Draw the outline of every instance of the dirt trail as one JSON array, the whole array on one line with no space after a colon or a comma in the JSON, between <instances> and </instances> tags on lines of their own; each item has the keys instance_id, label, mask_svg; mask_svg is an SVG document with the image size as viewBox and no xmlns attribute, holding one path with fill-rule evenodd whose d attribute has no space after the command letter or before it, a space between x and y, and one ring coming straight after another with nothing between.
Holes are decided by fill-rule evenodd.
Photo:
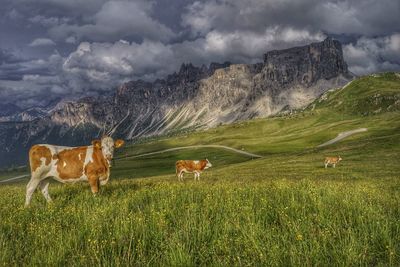
<instances>
[{"instance_id":1,"label":"dirt trail","mask_svg":"<svg viewBox=\"0 0 400 267\"><path fill-rule=\"evenodd\" d=\"M4 183L9 182L20 179L24 178L29 176L29 174L24 174L26 175L22 175L10 178L0 181L0 183Z\"/></svg>"},{"instance_id":2,"label":"dirt trail","mask_svg":"<svg viewBox=\"0 0 400 267\"><path fill-rule=\"evenodd\" d=\"M191 146L177 147L148 153L146 153L138 155L127 156L126 158L135 158L147 156L164 153L174 151L185 149L198 148L220 148L238 153L244 155L254 158L260 158L263 156L233 148L221 145L193 145L195 146Z\"/></svg>"},{"instance_id":3,"label":"dirt trail","mask_svg":"<svg viewBox=\"0 0 400 267\"><path fill-rule=\"evenodd\" d=\"M350 130L352 131L347 131L339 133L337 137L326 142L317 146L318 147L322 147L333 144L343 139L356 133L364 132L367 131L367 128L358 128L360 129Z\"/></svg>"}]
</instances>

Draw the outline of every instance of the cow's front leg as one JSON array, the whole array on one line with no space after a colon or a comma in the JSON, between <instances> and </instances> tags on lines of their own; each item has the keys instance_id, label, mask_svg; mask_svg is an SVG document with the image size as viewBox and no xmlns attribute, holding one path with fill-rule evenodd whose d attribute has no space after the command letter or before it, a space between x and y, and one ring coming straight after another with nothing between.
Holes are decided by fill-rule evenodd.
<instances>
[{"instance_id":1,"label":"cow's front leg","mask_svg":"<svg viewBox=\"0 0 400 267\"><path fill-rule=\"evenodd\" d=\"M99 191L100 185L99 177L93 176L91 178L90 176L88 180L91 188L92 193L96 196Z\"/></svg>"},{"instance_id":2,"label":"cow's front leg","mask_svg":"<svg viewBox=\"0 0 400 267\"><path fill-rule=\"evenodd\" d=\"M40 182L40 178L36 178L36 177L32 175L32 177L28 184L27 185L26 196L25 207L28 207L30 205L31 199L33 194Z\"/></svg>"}]
</instances>

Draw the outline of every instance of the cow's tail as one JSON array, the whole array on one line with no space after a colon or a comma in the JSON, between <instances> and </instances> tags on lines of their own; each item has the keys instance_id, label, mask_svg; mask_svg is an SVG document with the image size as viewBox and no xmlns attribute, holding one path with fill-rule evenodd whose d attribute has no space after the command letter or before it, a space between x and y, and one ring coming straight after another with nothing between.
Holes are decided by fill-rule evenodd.
<instances>
[{"instance_id":1,"label":"cow's tail","mask_svg":"<svg viewBox=\"0 0 400 267\"><path fill-rule=\"evenodd\" d=\"M176 176L179 180L179 171L180 167L179 169L180 163L180 161L177 161L175 165L176 172Z\"/></svg>"}]
</instances>

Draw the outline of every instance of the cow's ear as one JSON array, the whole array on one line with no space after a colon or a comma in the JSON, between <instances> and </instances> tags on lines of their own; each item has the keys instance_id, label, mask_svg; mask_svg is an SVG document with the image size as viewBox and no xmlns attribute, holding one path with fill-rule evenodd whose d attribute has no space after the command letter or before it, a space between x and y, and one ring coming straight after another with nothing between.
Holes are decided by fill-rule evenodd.
<instances>
[{"instance_id":1,"label":"cow's ear","mask_svg":"<svg viewBox=\"0 0 400 267\"><path fill-rule=\"evenodd\" d=\"M99 140L94 140L93 139L92 144L95 148L101 148L101 141Z\"/></svg>"},{"instance_id":2,"label":"cow's ear","mask_svg":"<svg viewBox=\"0 0 400 267\"><path fill-rule=\"evenodd\" d=\"M123 141L125 140L119 139L116 140L114 146L115 144L115 148L119 148L123 146L125 142Z\"/></svg>"}]
</instances>

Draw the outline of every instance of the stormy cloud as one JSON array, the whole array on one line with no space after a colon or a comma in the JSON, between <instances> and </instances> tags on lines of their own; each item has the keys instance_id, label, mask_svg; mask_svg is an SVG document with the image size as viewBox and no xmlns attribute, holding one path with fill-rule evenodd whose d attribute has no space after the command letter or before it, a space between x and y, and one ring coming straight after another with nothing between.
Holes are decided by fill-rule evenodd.
<instances>
[{"instance_id":1,"label":"stormy cloud","mask_svg":"<svg viewBox=\"0 0 400 267\"><path fill-rule=\"evenodd\" d=\"M56 0L1 0L0 21L0 104L13 103L23 108L36 105L44 105L59 98L108 93L123 82L135 79L154 80L178 70L182 63L191 62L196 65L227 61L238 63L254 63L262 60L262 54L271 49L281 49L322 40L328 35L343 41L344 55L351 71L358 75L382 71L400 71L400 2L396 0L373 1L369 0L324 1L310 0L293 1L263 0L208 0L204 1L182 0L168 1L122 0L118 1L100 0L72 1Z\"/></svg>"}]
</instances>

